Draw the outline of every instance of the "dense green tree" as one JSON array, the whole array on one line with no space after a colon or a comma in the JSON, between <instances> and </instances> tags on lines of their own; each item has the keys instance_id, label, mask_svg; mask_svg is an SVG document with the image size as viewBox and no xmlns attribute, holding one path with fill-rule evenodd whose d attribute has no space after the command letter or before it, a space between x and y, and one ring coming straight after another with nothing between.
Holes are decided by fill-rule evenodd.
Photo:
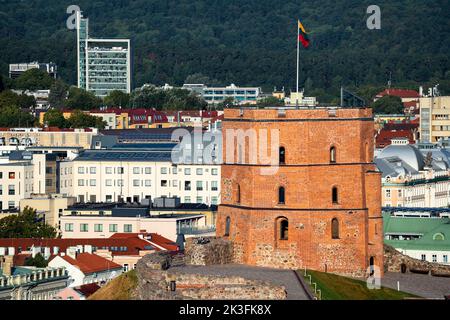
<instances>
[{"instance_id":1,"label":"dense green tree","mask_svg":"<svg viewBox=\"0 0 450 320\"><path fill-rule=\"evenodd\" d=\"M36 120L31 114L27 112L23 112L19 107L15 106L8 106L0 108L0 127L34 127Z\"/></svg>"},{"instance_id":2,"label":"dense green tree","mask_svg":"<svg viewBox=\"0 0 450 320\"><path fill-rule=\"evenodd\" d=\"M68 126L68 122L64 117L63 113L60 110L56 109L51 109L45 113L44 118L44 124L45 124L50 127L66 128Z\"/></svg>"},{"instance_id":3,"label":"dense green tree","mask_svg":"<svg viewBox=\"0 0 450 320\"><path fill-rule=\"evenodd\" d=\"M17 94L9 90L6 90L0 93L0 108L6 107L9 106L16 106L23 109L30 108L34 107L36 104L35 98L33 96L29 96L24 94Z\"/></svg>"},{"instance_id":4,"label":"dense green tree","mask_svg":"<svg viewBox=\"0 0 450 320\"><path fill-rule=\"evenodd\" d=\"M42 254L38 253L33 259L33 257L29 257L25 259L25 266L33 266L39 268L45 268L48 266L48 262L44 257Z\"/></svg>"},{"instance_id":5,"label":"dense green tree","mask_svg":"<svg viewBox=\"0 0 450 320\"><path fill-rule=\"evenodd\" d=\"M260 107L271 107L284 106L284 101L276 98L276 97L271 96L262 99L258 101L256 105Z\"/></svg>"},{"instance_id":6,"label":"dense green tree","mask_svg":"<svg viewBox=\"0 0 450 320\"><path fill-rule=\"evenodd\" d=\"M17 215L10 216L0 219L0 238L54 238L57 236L57 232L55 228L47 224L39 219L34 209L27 207L25 207L23 211Z\"/></svg>"},{"instance_id":7,"label":"dense green tree","mask_svg":"<svg viewBox=\"0 0 450 320\"><path fill-rule=\"evenodd\" d=\"M98 108L102 105L102 100L94 95L93 93L84 90L76 87L70 87L69 92L68 99L65 104L67 108L75 110L75 109L84 110L90 110Z\"/></svg>"},{"instance_id":8,"label":"dense green tree","mask_svg":"<svg viewBox=\"0 0 450 320\"><path fill-rule=\"evenodd\" d=\"M5 85L3 80L3 76L1 74L0 76L0 94L4 89L5 91Z\"/></svg>"},{"instance_id":9,"label":"dense green tree","mask_svg":"<svg viewBox=\"0 0 450 320\"><path fill-rule=\"evenodd\" d=\"M104 129L106 125L106 122L101 119L101 118L89 115L79 110L75 110L72 114L67 120L67 123L70 128L93 128Z\"/></svg>"},{"instance_id":10,"label":"dense green tree","mask_svg":"<svg viewBox=\"0 0 450 320\"><path fill-rule=\"evenodd\" d=\"M50 88L54 81L54 80L47 72L37 69L30 69L18 77L14 82L14 89L35 91L36 90L46 90Z\"/></svg>"},{"instance_id":11,"label":"dense green tree","mask_svg":"<svg viewBox=\"0 0 450 320\"><path fill-rule=\"evenodd\" d=\"M122 91L117 90L113 90L109 95L104 98L104 104L109 107L121 107L125 108L128 107L130 96L129 94Z\"/></svg>"},{"instance_id":12,"label":"dense green tree","mask_svg":"<svg viewBox=\"0 0 450 320\"><path fill-rule=\"evenodd\" d=\"M54 108L58 108L60 109L64 108L67 100L68 92L68 86L63 82L64 81L58 80L54 82L50 88L49 101L50 106Z\"/></svg>"},{"instance_id":13,"label":"dense green tree","mask_svg":"<svg viewBox=\"0 0 450 320\"><path fill-rule=\"evenodd\" d=\"M403 111L404 107L400 97L392 96L385 96L374 102L371 106L375 114L399 114L403 113Z\"/></svg>"}]
</instances>

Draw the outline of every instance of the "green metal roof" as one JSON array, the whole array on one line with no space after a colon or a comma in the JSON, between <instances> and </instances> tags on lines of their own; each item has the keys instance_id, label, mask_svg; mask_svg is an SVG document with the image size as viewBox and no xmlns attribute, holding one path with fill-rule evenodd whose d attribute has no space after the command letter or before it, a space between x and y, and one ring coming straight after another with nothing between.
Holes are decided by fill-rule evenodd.
<instances>
[{"instance_id":1,"label":"green metal roof","mask_svg":"<svg viewBox=\"0 0 450 320\"><path fill-rule=\"evenodd\" d=\"M389 215L389 213L384 213L384 233L387 234L391 233L400 234L419 234L423 235L420 239L410 240L385 240L385 243L396 248L415 250L429 250L450 251L450 218L426 218L404 217L394 217Z\"/></svg>"}]
</instances>

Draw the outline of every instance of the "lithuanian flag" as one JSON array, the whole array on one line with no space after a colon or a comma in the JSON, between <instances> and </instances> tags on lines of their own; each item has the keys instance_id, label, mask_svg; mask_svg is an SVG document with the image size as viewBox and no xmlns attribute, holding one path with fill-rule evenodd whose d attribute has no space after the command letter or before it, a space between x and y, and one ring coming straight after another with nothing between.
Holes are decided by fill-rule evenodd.
<instances>
[{"instance_id":1,"label":"lithuanian flag","mask_svg":"<svg viewBox=\"0 0 450 320\"><path fill-rule=\"evenodd\" d=\"M307 33L304 27L300 21L301 20L298 20L299 36L299 40L302 44L304 48L307 48L309 46L310 42L310 41L308 38Z\"/></svg>"}]
</instances>

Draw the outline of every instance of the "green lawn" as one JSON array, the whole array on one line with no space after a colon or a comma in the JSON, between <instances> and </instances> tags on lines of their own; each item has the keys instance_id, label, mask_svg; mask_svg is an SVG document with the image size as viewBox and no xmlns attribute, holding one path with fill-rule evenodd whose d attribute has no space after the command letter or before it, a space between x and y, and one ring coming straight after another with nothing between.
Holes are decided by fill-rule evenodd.
<instances>
[{"instance_id":1,"label":"green lawn","mask_svg":"<svg viewBox=\"0 0 450 320\"><path fill-rule=\"evenodd\" d=\"M307 271L312 277L312 283L317 282L317 288L321 290L322 296L322 300L401 300L405 298L411 298L418 297L411 294L383 287L378 290L372 290L367 288L366 282L332 274L315 271ZM304 278L304 271L299 270L298 274ZM307 277L306 281L309 285L309 277ZM312 285L313 291L315 287Z\"/></svg>"}]
</instances>

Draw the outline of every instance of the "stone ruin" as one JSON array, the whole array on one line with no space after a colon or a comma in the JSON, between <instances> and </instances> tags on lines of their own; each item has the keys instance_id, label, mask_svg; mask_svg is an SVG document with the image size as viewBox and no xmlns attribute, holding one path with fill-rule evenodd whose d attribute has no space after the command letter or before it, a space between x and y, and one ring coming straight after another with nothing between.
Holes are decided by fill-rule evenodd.
<instances>
[{"instance_id":1,"label":"stone ruin","mask_svg":"<svg viewBox=\"0 0 450 320\"><path fill-rule=\"evenodd\" d=\"M202 275L188 272L182 266L180 254L172 254L168 252L162 251L144 256L137 264L138 285L136 295L139 300L233 300L237 299L268 300L283 300L287 298L286 288L263 281L250 280L237 276ZM202 266L217 264L226 264L232 262L232 246L227 240L212 238L200 238L196 239L188 239L184 258L184 262L189 265Z\"/></svg>"}]
</instances>

